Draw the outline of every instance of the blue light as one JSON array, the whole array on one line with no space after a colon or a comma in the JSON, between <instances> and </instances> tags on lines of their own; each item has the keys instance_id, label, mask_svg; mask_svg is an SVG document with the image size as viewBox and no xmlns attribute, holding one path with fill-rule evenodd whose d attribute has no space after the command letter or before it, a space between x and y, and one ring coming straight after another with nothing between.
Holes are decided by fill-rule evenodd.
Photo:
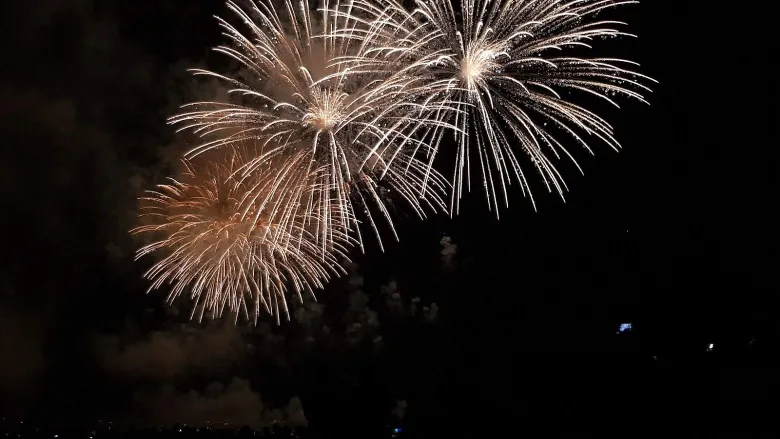
<instances>
[{"instance_id":1,"label":"blue light","mask_svg":"<svg viewBox=\"0 0 780 439\"><path fill-rule=\"evenodd\" d=\"M400 428L395 428L394 431L394 433L399 433L403 430Z\"/></svg>"},{"instance_id":2,"label":"blue light","mask_svg":"<svg viewBox=\"0 0 780 439\"><path fill-rule=\"evenodd\" d=\"M632 330L632 324L630 323L622 323L619 328L619 332L628 332Z\"/></svg>"}]
</instances>

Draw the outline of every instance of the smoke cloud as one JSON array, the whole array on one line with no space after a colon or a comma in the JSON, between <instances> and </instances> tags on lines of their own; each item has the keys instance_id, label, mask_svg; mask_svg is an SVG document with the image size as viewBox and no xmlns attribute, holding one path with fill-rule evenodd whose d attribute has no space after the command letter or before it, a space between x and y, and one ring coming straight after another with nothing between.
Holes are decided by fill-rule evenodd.
<instances>
[{"instance_id":1,"label":"smoke cloud","mask_svg":"<svg viewBox=\"0 0 780 439\"><path fill-rule=\"evenodd\" d=\"M139 341L124 342L117 336L109 336L99 337L97 342L98 354L105 368L111 373L130 378L141 379L169 380L199 373L214 373L231 365L245 356L247 352L247 347L238 328L226 322L220 322L203 329L195 328L184 324L176 330L153 332Z\"/></svg>"},{"instance_id":2,"label":"smoke cloud","mask_svg":"<svg viewBox=\"0 0 780 439\"><path fill-rule=\"evenodd\" d=\"M17 317L8 315L0 307L0 349L5 359L0 367L0 395L4 396L1 407L4 413L16 415L30 404L38 389L38 384L46 366L43 348L43 330L38 319L32 318L24 320Z\"/></svg>"},{"instance_id":3,"label":"smoke cloud","mask_svg":"<svg viewBox=\"0 0 780 439\"><path fill-rule=\"evenodd\" d=\"M448 236L444 236L440 241L441 249L441 253L442 267L446 270L452 271L455 267L454 259L457 252L457 245L453 243L451 238Z\"/></svg>"},{"instance_id":4,"label":"smoke cloud","mask_svg":"<svg viewBox=\"0 0 780 439\"><path fill-rule=\"evenodd\" d=\"M179 423L194 427L227 426L234 428L246 425L258 429L278 423L295 427L306 426L307 422L300 399L294 396L284 408L274 408L266 406L258 393L254 392L248 380L234 378L226 387L220 382L213 382L201 393L195 390L180 392L168 384L155 393L136 393L134 400L135 404L140 407L145 417L155 425L166 426Z\"/></svg>"}]
</instances>

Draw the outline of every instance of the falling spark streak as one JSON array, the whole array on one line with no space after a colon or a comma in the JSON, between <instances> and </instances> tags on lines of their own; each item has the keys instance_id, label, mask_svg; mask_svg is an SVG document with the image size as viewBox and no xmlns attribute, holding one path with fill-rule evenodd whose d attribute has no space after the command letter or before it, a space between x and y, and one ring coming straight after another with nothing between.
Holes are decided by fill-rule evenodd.
<instances>
[{"instance_id":1,"label":"falling spark streak","mask_svg":"<svg viewBox=\"0 0 780 439\"><path fill-rule=\"evenodd\" d=\"M388 81L407 81L406 88L414 90L418 99L444 103L453 110L442 107L428 109L419 124L435 151L427 156L429 169L449 124L454 125L457 148L450 205L450 213L457 214L464 187L470 191L471 162L476 154L489 207L498 215L499 197L508 206L507 187L514 179L535 204L520 157L523 153L549 190L563 197L567 186L552 160L565 155L582 171L574 158L557 136L564 133L592 154L587 137L596 138L616 150L620 148L610 125L597 114L564 97L564 92L581 92L595 96L617 107L612 96L623 96L646 102L640 92L651 92L643 83L655 81L630 69L636 63L613 58L581 58L576 55L591 48L591 43L599 39L630 35L614 28L625 23L595 19L599 11L638 2L610 0L461 0L458 13L449 0L416 0L416 8L409 13L397 0L356 0L350 13L359 25L334 34L359 42L364 49L359 54L343 57L340 61L346 70L383 72Z\"/></svg>"},{"instance_id":2,"label":"falling spark streak","mask_svg":"<svg viewBox=\"0 0 780 439\"><path fill-rule=\"evenodd\" d=\"M349 241L346 236L336 236L330 241L336 244L325 253L321 252L296 200L302 198L300 178L299 173L267 172L253 174L252 178L236 179L236 173L246 162L245 155L235 152L222 161L195 164L185 161L185 171L180 179L172 179L142 199L142 217L147 223L134 229L131 233L152 235L155 240L137 251L137 259L147 254L160 252L165 255L144 274L152 283L149 290L160 288L165 282L173 285L167 300L173 303L187 288L194 303L191 316L202 320L205 312L211 318L219 318L227 307L238 319L240 313L256 322L261 309L275 316L278 323L282 312L290 320L286 297L289 289L302 301L304 291L313 295L313 288L322 288L331 276L338 276L345 273L338 260L344 259ZM263 193L263 203L255 203L245 206L248 193Z\"/></svg>"},{"instance_id":3,"label":"falling spark streak","mask_svg":"<svg viewBox=\"0 0 780 439\"><path fill-rule=\"evenodd\" d=\"M248 1L246 10L230 0L227 5L249 31L245 34L223 19L217 19L232 44L215 49L242 64L244 72L234 76L195 69L194 74L210 76L230 85L231 102L199 102L184 106L184 112L169 119L182 130L192 130L206 140L185 155L190 159L212 150L252 142L260 151L240 172L243 177L253 175L269 161L281 156L301 164L295 171L309 176L305 215L309 221L319 221L317 239L324 251L330 244L335 229L355 236L362 250L363 242L359 223L370 225L381 247L382 242L375 217L383 218L398 239L381 187L391 189L423 219L428 211L446 210L445 193L450 186L441 175L431 171L426 161L416 159L416 154L431 155L430 147L412 136L420 125L448 124L420 119L420 115L444 106L436 103L421 104L410 98L406 79L375 78L376 72L353 70L347 75L347 66L333 61L360 53L361 48L347 34L359 24L350 15L352 1L325 3L317 18L311 15L305 1L285 0L281 15L269 0ZM348 223L333 222L333 209L340 210L339 218L350 218ZM261 202L262 194L253 194L254 202Z\"/></svg>"}]
</instances>

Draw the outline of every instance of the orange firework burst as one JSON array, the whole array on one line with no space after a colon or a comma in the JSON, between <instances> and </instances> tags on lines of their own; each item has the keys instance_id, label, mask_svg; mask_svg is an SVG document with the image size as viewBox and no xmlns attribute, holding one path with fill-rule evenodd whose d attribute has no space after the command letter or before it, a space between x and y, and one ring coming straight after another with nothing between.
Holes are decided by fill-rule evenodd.
<instances>
[{"instance_id":1,"label":"orange firework burst","mask_svg":"<svg viewBox=\"0 0 780 439\"><path fill-rule=\"evenodd\" d=\"M133 233L151 234L158 238L138 251L138 258L157 251L165 254L145 275L153 282L149 290L161 287L165 282L173 284L168 301L173 301L189 288L194 304L191 317L201 319L206 312L212 319L221 316L225 309L256 319L261 308L279 318L282 311L289 320L286 296L290 287L301 301L303 292L313 293L312 288L321 288L330 276L343 274L339 259L344 258L348 237L338 234L339 228L329 231L332 245L324 251L317 244L317 229L312 227L311 216L302 215L299 200L305 199L308 187L300 183L301 173L289 171L295 163L274 164L274 172L257 172L248 177L242 177L237 172L247 163L244 155L234 151L221 161L194 164L184 161L185 171L180 179L172 179L144 198L142 208L147 224L134 229ZM263 194L262 203L250 202L249 194ZM334 212L332 222L342 221L338 212Z\"/></svg>"}]
</instances>

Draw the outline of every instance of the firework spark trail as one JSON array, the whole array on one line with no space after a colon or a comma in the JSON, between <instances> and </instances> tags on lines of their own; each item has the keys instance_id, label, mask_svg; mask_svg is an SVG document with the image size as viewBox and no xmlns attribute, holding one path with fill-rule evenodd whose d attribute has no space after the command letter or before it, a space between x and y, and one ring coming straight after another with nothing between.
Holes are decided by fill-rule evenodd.
<instances>
[{"instance_id":1,"label":"firework spark trail","mask_svg":"<svg viewBox=\"0 0 780 439\"><path fill-rule=\"evenodd\" d=\"M382 216L398 239L379 187L387 186L402 197L423 218L427 210L447 210L443 194L448 187L446 180L415 157L419 153L430 154L426 145L412 136L414 128L428 123L416 117L434 106L430 104L421 110L420 104L409 99L405 81L395 81L391 78L375 79L371 71L345 73L346 66L332 62L355 52L354 40L345 36L359 24L351 17L352 1L326 3L317 20L311 15L305 1L286 0L282 9L286 14L279 14L270 0L249 1L246 11L230 0L227 7L241 19L248 31L246 35L225 20L217 19L232 44L215 49L240 63L245 71L241 78L198 69L194 74L214 77L231 85L232 103L200 102L185 106L185 112L169 119L182 130L192 130L207 140L186 155L194 157L214 149L252 142L260 147L259 153L240 171L243 176L251 176L270 159L280 156L309 165L298 167L297 171L312 177L308 200L303 201L310 219L320 221L317 238L324 251L328 245L333 230L344 229L355 235L362 249L363 243L358 218L363 216L382 245L375 215ZM342 218L352 218L349 224L331 222L334 205ZM254 202L261 202L259 193Z\"/></svg>"},{"instance_id":2,"label":"firework spark trail","mask_svg":"<svg viewBox=\"0 0 780 439\"><path fill-rule=\"evenodd\" d=\"M336 34L358 41L365 49L358 54L344 57L340 61L350 69L381 72L388 78L403 77L419 98L446 104L429 110L421 123L440 122L422 127L434 150L429 159L429 168L446 131L445 121L453 123L457 146L450 211L457 214L464 184L469 191L473 155L477 156L489 207L498 215L499 197L508 205L507 186L516 180L535 206L526 175L517 154L524 153L548 189L563 196L567 187L552 160L566 155L581 171L574 158L555 135L562 132L593 154L586 137L593 137L617 150L620 146L613 134L612 127L599 115L571 101L564 93L579 92L595 96L618 108L613 96L619 95L645 102L640 92L651 90L642 83L655 81L630 69L638 64L622 59L578 57L578 53L590 49L593 40L621 36L634 36L615 29L623 22L595 19L599 11L639 2L612 0L462 0L459 16L449 0L417 0L414 11L409 12L395 0L355 0L352 14L360 25Z\"/></svg>"},{"instance_id":3,"label":"firework spark trail","mask_svg":"<svg viewBox=\"0 0 780 439\"><path fill-rule=\"evenodd\" d=\"M301 302L303 291L313 295L313 288L322 288L331 276L338 276L345 273L338 260L346 258L346 248L351 245L348 237L338 234L330 240L335 244L323 255L305 221L310 218L300 214L300 191L309 189L298 181L300 173L286 173L282 164L275 165L274 172L259 172L241 180L236 179L236 171L246 164L246 155L235 152L222 161L201 163L195 166L185 161L186 170L182 178L160 186L143 199L142 215L148 223L133 230L134 234L151 234L157 240L141 248L136 258L161 251L165 255L144 274L153 282L148 290L159 288L166 282L173 285L168 300L173 303L187 288L194 303L191 318L197 314L200 321L206 312L210 318L219 318L226 308L235 313L257 320L261 307L279 321L281 312L289 319L286 297L290 287ZM264 195L262 203L246 203L248 193Z\"/></svg>"}]
</instances>

